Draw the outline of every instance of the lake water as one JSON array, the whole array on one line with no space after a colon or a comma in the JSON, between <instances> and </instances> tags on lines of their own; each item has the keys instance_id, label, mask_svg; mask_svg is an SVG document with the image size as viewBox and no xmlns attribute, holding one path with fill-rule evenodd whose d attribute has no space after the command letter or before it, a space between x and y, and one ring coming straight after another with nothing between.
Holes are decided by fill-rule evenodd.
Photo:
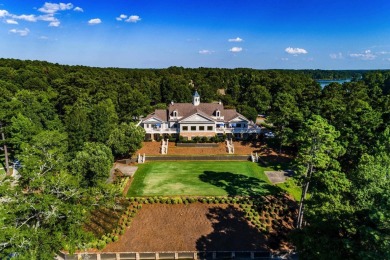
<instances>
[{"instance_id":1,"label":"lake water","mask_svg":"<svg viewBox=\"0 0 390 260\"><path fill-rule=\"evenodd\" d=\"M321 88L324 88L325 86L330 84L331 83L336 82L342 84L346 82L350 82L352 80L350 79L346 79L330 80L326 80L318 79L320 80L315 80L320 84Z\"/></svg>"}]
</instances>

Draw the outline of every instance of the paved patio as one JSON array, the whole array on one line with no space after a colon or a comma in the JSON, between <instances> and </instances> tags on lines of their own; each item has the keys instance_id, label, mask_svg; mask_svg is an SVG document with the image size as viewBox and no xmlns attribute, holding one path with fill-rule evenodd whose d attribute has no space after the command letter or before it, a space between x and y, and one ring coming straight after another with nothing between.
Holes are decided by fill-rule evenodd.
<instances>
[{"instance_id":1,"label":"paved patio","mask_svg":"<svg viewBox=\"0 0 390 260\"><path fill-rule=\"evenodd\" d=\"M268 178L271 182L273 184L283 183L284 182L289 178L293 176L293 171L291 170L287 170L283 171L265 171L265 173Z\"/></svg>"}]
</instances>

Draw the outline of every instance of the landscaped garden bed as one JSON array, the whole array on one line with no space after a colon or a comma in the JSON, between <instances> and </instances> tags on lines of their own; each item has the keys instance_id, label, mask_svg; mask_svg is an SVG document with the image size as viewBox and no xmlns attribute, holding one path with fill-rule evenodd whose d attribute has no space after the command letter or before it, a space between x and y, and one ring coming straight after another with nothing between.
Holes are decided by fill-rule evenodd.
<instances>
[{"instance_id":1,"label":"landscaped garden bed","mask_svg":"<svg viewBox=\"0 0 390 260\"><path fill-rule=\"evenodd\" d=\"M293 225L293 216L296 210L296 203L287 196L267 196L254 198L246 197L145 197L129 197L124 204L128 203L116 225L112 225L110 221L112 217L104 213L100 215L99 226L107 225L110 232L96 234L96 239L87 245L93 252L93 248L108 252L174 251L204 251L215 250L219 251L263 250L275 251L288 249L287 236Z\"/></svg>"},{"instance_id":2,"label":"landscaped garden bed","mask_svg":"<svg viewBox=\"0 0 390 260\"><path fill-rule=\"evenodd\" d=\"M281 189L270 184L264 173L265 168L250 162L152 162L141 165L131 181L131 185L126 198L120 200L114 209L101 208L96 210L92 215L89 222L85 226L86 230L93 233L95 238L83 247L90 251L112 252L173 251L249 251L254 250L279 251L288 250L291 246L287 241L287 235L292 228L297 203ZM117 183L123 187L126 180L121 180Z\"/></svg>"}]
</instances>

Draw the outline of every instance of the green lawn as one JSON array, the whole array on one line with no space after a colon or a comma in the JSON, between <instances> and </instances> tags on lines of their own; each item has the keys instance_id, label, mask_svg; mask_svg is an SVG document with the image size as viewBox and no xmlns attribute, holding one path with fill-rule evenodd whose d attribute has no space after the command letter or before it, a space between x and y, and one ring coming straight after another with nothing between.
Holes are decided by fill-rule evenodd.
<instances>
[{"instance_id":1,"label":"green lawn","mask_svg":"<svg viewBox=\"0 0 390 260\"><path fill-rule=\"evenodd\" d=\"M246 195L250 196L263 195L276 192L281 189L271 185L264 173L264 169L256 164L249 162L203 162L151 162L140 165L136 173L133 181L127 196L177 196L181 195L204 196L227 196Z\"/></svg>"}]
</instances>

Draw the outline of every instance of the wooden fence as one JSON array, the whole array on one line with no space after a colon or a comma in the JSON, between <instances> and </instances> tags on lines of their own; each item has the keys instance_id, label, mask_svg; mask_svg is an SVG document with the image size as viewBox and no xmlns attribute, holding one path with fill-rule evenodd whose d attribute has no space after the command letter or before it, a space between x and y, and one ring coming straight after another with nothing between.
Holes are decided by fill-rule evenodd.
<instances>
[{"instance_id":1,"label":"wooden fence","mask_svg":"<svg viewBox=\"0 0 390 260\"><path fill-rule=\"evenodd\" d=\"M207 260L230 259L240 259L244 260L255 259L263 260L268 259L281 259L266 251L213 251L207 252L189 251L184 252L133 252L99 253L79 253L72 255L65 254L60 252L57 257L58 260L79 260L83 259L94 260L177 260L182 260L186 259L193 260Z\"/></svg>"}]
</instances>

